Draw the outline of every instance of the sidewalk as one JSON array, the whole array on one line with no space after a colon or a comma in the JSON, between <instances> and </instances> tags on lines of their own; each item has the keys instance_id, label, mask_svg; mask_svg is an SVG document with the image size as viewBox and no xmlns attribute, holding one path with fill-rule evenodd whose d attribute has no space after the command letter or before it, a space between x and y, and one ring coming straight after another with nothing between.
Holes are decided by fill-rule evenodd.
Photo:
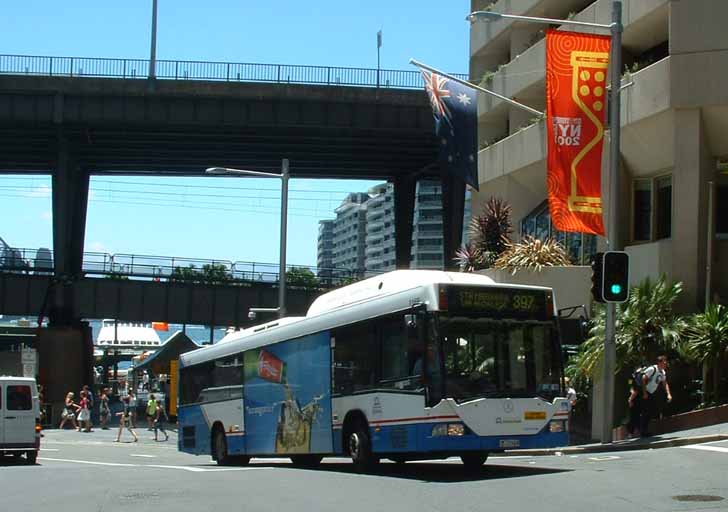
<instances>
[{"instance_id":1,"label":"sidewalk","mask_svg":"<svg viewBox=\"0 0 728 512\"><path fill-rule=\"evenodd\" d=\"M644 438L638 438L608 443L597 443L578 445L559 448L522 450L509 450L500 455L560 455L603 452L612 452L663 448L728 440L728 422L714 425L667 433Z\"/></svg>"}]
</instances>

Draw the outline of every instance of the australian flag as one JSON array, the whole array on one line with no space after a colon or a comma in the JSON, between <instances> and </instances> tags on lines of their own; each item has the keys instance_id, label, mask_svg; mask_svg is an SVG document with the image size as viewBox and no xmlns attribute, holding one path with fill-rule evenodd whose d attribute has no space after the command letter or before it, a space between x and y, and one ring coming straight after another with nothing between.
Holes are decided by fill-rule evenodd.
<instances>
[{"instance_id":1,"label":"australian flag","mask_svg":"<svg viewBox=\"0 0 728 512\"><path fill-rule=\"evenodd\" d=\"M436 132L440 142L440 159L452 173L460 177L469 185L478 190L477 159L477 91L436 73L425 70L421 70L425 83L425 87L430 99L436 124Z\"/></svg>"}]
</instances>

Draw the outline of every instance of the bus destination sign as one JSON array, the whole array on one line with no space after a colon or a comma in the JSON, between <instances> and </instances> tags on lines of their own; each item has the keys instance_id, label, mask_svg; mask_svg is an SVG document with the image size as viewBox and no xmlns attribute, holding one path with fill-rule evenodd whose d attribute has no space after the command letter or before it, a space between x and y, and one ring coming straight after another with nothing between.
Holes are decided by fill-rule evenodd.
<instances>
[{"instance_id":1,"label":"bus destination sign","mask_svg":"<svg viewBox=\"0 0 728 512\"><path fill-rule=\"evenodd\" d=\"M544 291L524 289L471 287L449 286L447 290L447 310L452 313L463 314L476 314L492 316L498 318L510 318L544 320L549 320L549 308L547 302L547 296L550 300L550 294Z\"/></svg>"}]
</instances>

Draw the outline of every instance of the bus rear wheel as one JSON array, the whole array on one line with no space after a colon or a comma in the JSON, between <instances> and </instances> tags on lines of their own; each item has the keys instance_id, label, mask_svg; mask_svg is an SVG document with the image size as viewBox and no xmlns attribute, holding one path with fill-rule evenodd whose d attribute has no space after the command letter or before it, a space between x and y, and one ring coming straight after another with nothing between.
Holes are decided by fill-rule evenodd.
<instances>
[{"instance_id":1,"label":"bus rear wheel","mask_svg":"<svg viewBox=\"0 0 728 512\"><path fill-rule=\"evenodd\" d=\"M348 449L353 463L357 470L364 471L370 469L379 462L379 458L373 454L368 429L365 425L358 423L349 434L348 443Z\"/></svg>"},{"instance_id":2,"label":"bus rear wheel","mask_svg":"<svg viewBox=\"0 0 728 512\"><path fill-rule=\"evenodd\" d=\"M323 456L319 455L311 454L306 454L302 455L292 455L291 460L294 465L298 467L307 468L313 468L318 467L322 460Z\"/></svg>"},{"instance_id":3,"label":"bus rear wheel","mask_svg":"<svg viewBox=\"0 0 728 512\"><path fill-rule=\"evenodd\" d=\"M228 465L230 461L227 450L227 445L224 432L220 429L216 429L213 434L212 449L212 458L216 461L218 465Z\"/></svg>"},{"instance_id":4,"label":"bus rear wheel","mask_svg":"<svg viewBox=\"0 0 728 512\"><path fill-rule=\"evenodd\" d=\"M483 453L474 453L464 454L460 457L465 467L472 470L480 468L484 464L488 457L488 453L487 452Z\"/></svg>"}]
</instances>

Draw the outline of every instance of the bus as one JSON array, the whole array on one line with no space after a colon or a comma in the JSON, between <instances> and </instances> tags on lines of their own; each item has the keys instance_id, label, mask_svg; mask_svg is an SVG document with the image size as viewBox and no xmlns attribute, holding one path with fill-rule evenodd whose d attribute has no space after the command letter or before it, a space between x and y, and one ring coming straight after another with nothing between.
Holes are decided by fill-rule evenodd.
<instances>
[{"instance_id":1,"label":"bus","mask_svg":"<svg viewBox=\"0 0 728 512\"><path fill-rule=\"evenodd\" d=\"M562 359L552 289L542 287L498 284L484 275L428 270L398 270L352 284L317 297L304 317L283 318L228 335L216 344L183 354L180 359L179 451L210 456L219 464L247 464L251 457L284 457L301 466L315 466L326 456L350 457L358 470L370 469L383 458L398 462L459 457L468 468L479 468L490 454L507 450L567 446L570 405L565 396Z\"/></svg>"}]
</instances>

